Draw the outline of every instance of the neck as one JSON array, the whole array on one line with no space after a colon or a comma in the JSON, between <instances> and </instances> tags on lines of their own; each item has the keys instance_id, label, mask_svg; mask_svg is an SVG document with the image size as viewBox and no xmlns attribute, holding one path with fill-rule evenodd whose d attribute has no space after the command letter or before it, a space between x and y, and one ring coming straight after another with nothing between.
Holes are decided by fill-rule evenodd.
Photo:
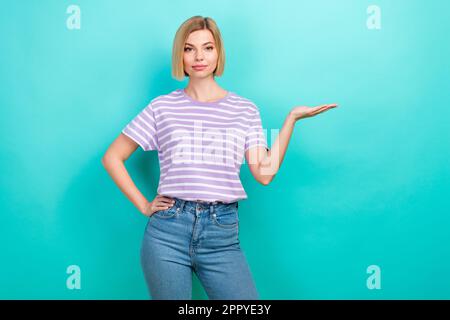
<instances>
[{"instance_id":1,"label":"neck","mask_svg":"<svg viewBox=\"0 0 450 320\"><path fill-rule=\"evenodd\" d=\"M218 85L212 76L205 78L190 78L189 82L185 89L186 92L193 98L199 101L204 101L206 102L210 100L216 100L224 95L225 91Z\"/></svg>"}]
</instances>

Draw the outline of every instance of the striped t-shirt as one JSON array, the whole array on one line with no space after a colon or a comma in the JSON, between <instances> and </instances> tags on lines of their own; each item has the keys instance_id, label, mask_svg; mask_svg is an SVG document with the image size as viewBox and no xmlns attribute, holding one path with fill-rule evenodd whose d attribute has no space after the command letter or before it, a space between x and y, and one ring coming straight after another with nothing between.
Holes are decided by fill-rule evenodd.
<instances>
[{"instance_id":1,"label":"striped t-shirt","mask_svg":"<svg viewBox=\"0 0 450 320\"><path fill-rule=\"evenodd\" d=\"M181 88L155 98L123 128L122 133L134 140L144 151L157 150L160 167L160 177L157 192L160 195L188 200L219 201L229 203L248 198L240 180L240 167L245 158L245 153L249 148L257 146L267 147L266 137L263 131L259 109L251 100L242 97L229 90L224 98L211 102L201 102L193 99Z\"/></svg>"}]
</instances>

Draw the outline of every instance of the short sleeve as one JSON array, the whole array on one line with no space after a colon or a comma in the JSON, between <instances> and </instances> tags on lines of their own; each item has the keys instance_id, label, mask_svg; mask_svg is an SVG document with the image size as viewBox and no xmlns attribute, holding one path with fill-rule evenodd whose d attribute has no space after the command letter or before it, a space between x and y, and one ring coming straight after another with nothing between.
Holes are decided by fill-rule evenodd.
<instances>
[{"instance_id":1,"label":"short sleeve","mask_svg":"<svg viewBox=\"0 0 450 320\"><path fill-rule=\"evenodd\" d=\"M249 120L249 127L245 139L245 152L252 147L259 146L264 146L268 151L268 147L266 138L262 127L262 123L260 113L258 108L256 108L255 111Z\"/></svg>"},{"instance_id":2,"label":"short sleeve","mask_svg":"<svg viewBox=\"0 0 450 320\"><path fill-rule=\"evenodd\" d=\"M122 129L122 133L124 134L133 140L145 151L155 150L159 150L159 145L158 145L156 125L154 114L151 103L150 103L138 114Z\"/></svg>"}]
</instances>

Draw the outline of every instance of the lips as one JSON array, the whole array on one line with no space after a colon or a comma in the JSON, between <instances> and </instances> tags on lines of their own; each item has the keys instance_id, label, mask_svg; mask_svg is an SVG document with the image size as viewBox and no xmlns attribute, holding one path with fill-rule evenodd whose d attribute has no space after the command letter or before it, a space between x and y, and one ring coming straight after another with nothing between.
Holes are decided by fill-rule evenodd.
<instances>
[{"instance_id":1,"label":"lips","mask_svg":"<svg viewBox=\"0 0 450 320\"><path fill-rule=\"evenodd\" d=\"M208 66L204 65L196 65L198 66L193 66L193 69L198 70L202 70L206 68Z\"/></svg>"}]
</instances>

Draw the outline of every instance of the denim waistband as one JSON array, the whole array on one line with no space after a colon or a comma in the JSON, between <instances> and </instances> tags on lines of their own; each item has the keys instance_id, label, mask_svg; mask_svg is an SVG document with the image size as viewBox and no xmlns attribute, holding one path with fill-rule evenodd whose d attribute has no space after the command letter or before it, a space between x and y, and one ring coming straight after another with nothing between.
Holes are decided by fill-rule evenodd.
<instances>
[{"instance_id":1,"label":"denim waistband","mask_svg":"<svg viewBox=\"0 0 450 320\"><path fill-rule=\"evenodd\" d=\"M202 203L210 205L219 204L228 204L228 203L221 201L209 201L199 200L195 200L195 202Z\"/></svg>"},{"instance_id":2,"label":"denim waistband","mask_svg":"<svg viewBox=\"0 0 450 320\"><path fill-rule=\"evenodd\" d=\"M175 200L175 204L179 207L184 207L186 204L194 207L199 206L205 209L207 208L211 208L212 209L217 207L218 206L226 206L236 204L234 205L238 206L238 201L233 202L213 201L193 200L187 200L171 196L172 199Z\"/></svg>"}]
</instances>

